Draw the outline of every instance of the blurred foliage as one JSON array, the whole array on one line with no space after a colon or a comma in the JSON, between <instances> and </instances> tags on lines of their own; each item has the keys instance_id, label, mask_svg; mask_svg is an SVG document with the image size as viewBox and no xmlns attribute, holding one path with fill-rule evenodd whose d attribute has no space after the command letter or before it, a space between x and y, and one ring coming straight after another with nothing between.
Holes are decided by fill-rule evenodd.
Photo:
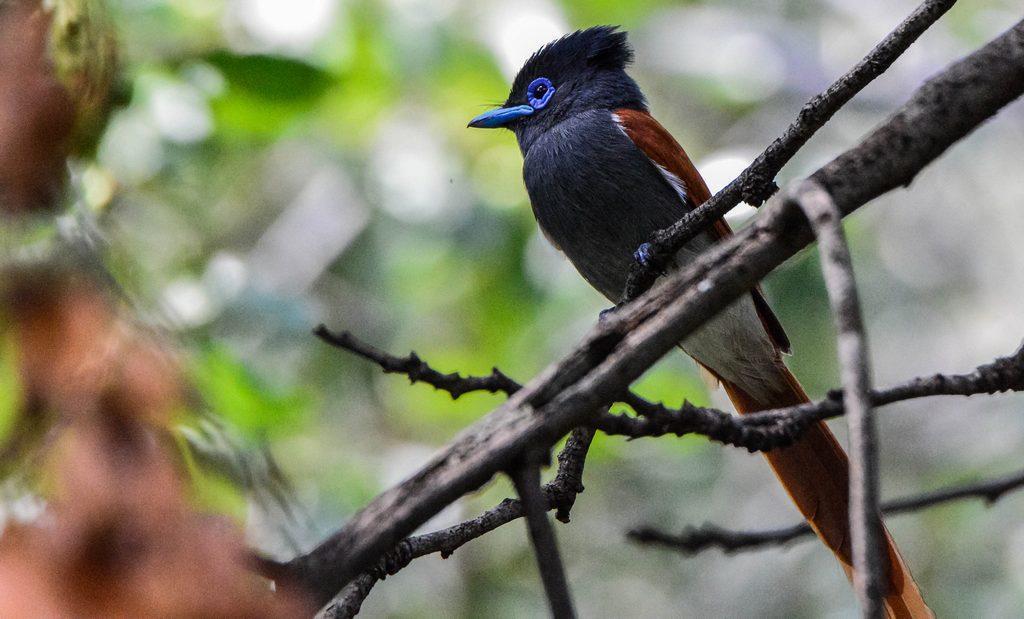
<instances>
[{"instance_id":1,"label":"blurred foliage","mask_svg":"<svg viewBox=\"0 0 1024 619\"><path fill-rule=\"evenodd\" d=\"M200 392L206 404L234 426L254 439L272 439L290 431L294 432L303 422L302 416L309 409L310 399L297 392L281 393L265 384L242 364L237 358L225 349L211 345L194 358L195 363L191 373L192 382Z\"/></svg>"},{"instance_id":2,"label":"blurred foliage","mask_svg":"<svg viewBox=\"0 0 1024 619\"><path fill-rule=\"evenodd\" d=\"M0 392L0 444L7 440L16 421L17 411L23 396L17 368L14 343L10 337L5 336L0 343Z\"/></svg>"},{"instance_id":3,"label":"blurred foliage","mask_svg":"<svg viewBox=\"0 0 1024 619\"><path fill-rule=\"evenodd\" d=\"M50 52L58 78L74 100L77 116L72 142L72 152L78 154L90 153L100 136L112 107L116 103L118 63L114 25L110 20L106 0L54 0L48 4L51 16L50 39Z\"/></svg>"},{"instance_id":4,"label":"blurred foliage","mask_svg":"<svg viewBox=\"0 0 1024 619\"><path fill-rule=\"evenodd\" d=\"M455 401L327 348L309 333L321 321L399 354L414 349L441 370L485 374L494 365L524 381L572 347L606 305L537 233L521 181L521 158L510 134L466 131L466 120L505 98L512 71L536 46L571 28L615 22L630 30L637 49L636 75L660 120L680 139L715 189L730 179L791 120L802 103L852 64L915 5L910 0L806 3L534 0L121 0L110 2L121 43L125 105L115 112L94 155L72 161L73 189L65 225L98 230L97 250L141 322L172 334L187 351L187 369L205 409L232 427L210 428L204 418L184 420L179 436L214 475L197 471L196 500L237 517L244 515L239 486L253 496L249 537L266 550L286 555L314 543L380 491L424 463L433 449L501 402L497 396L473 395ZM598 438L572 525L558 529L583 616L735 616L757 607L766 616L852 615L854 596L827 553L811 545L747 556L682 558L628 546L621 532L642 521L673 527L710 520L744 528L788 524L796 515L759 459L692 439L630 442ZM1019 105L920 178L914 189L859 213L850 226L880 382L937 370L963 370L1012 349L1019 334L1019 299L1024 297L1024 259L1014 252L1024 221L1011 197L1024 181L1015 171L1023 125ZM893 522L894 532L935 608L945 615L1008 616L1024 602L1024 566L1011 549L1024 547L1024 530L1004 516L1024 506L1011 498L990 512L964 504ZM921 490L1006 469L1024 437L1018 398L935 405L883 416L885 494ZM513 524L438 564L427 558L375 589L365 608L368 616L524 616L544 612L521 525ZM1007 0L961 3L811 143L783 173L784 182L813 170L879 121L930 73L1013 23L1020 9ZM796 346L790 363L813 395L837 384L831 326L815 256L807 251L768 279L766 290ZM691 362L674 353L643 377L637 388L654 400L724 404L721 393L708 393ZM510 493L500 480L438 516L430 528L473 515ZM264 495L253 479L292 481L298 506ZM979 208L1003 224L985 237L971 236ZM949 428L963 414L983 415L968 437ZM285 471L260 455L267 443ZM985 276L999 264L1002 280Z\"/></svg>"},{"instance_id":5,"label":"blurred foliage","mask_svg":"<svg viewBox=\"0 0 1024 619\"><path fill-rule=\"evenodd\" d=\"M187 494L188 485L169 439L170 422L184 403L186 390L176 362L153 334L134 327L100 286L74 268L64 270L51 263L34 269L5 267L0 299L5 314L1 333L17 343L17 351L4 350L15 360L22 398L17 433L3 442L2 457L5 466L18 450L26 453L22 472L40 481L30 487L17 488L17 479L5 478L4 493L20 490L20 500L5 501L0 546L0 615L14 617L99 616L236 616L291 617L312 614L306 603L288 592L273 593L240 559L246 552L241 531L221 518L195 510ZM24 436L43 426L34 445L25 444ZM200 499L209 484L192 485ZM228 512L222 501L215 507Z\"/></svg>"},{"instance_id":6,"label":"blurred foliage","mask_svg":"<svg viewBox=\"0 0 1024 619\"><path fill-rule=\"evenodd\" d=\"M219 71L226 83L225 95L215 99L212 106L217 126L227 132L237 132L240 137L273 140L303 115L311 111L334 82L329 74L313 66L290 59L264 55L238 55L221 50L210 54L204 59L211 67Z\"/></svg>"}]
</instances>

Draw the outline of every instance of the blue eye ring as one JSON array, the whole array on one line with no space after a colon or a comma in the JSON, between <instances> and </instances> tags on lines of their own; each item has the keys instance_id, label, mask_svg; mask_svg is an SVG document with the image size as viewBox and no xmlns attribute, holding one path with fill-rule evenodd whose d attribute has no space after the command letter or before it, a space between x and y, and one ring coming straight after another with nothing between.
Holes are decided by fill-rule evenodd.
<instances>
[{"instance_id":1,"label":"blue eye ring","mask_svg":"<svg viewBox=\"0 0 1024 619\"><path fill-rule=\"evenodd\" d=\"M541 77L533 80L529 85L527 89L527 100L530 106L536 110L543 109L548 103L555 92L552 82L547 78Z\"/></svg>"}]
</instances>

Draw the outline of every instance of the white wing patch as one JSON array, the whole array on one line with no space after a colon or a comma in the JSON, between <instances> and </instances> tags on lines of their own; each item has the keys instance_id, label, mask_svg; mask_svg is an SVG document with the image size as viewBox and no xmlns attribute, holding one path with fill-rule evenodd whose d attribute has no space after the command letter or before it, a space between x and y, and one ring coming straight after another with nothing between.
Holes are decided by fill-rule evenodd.
<instances>
[{"instance_id":1,"label":"white wing patch","mask_svg":"<svg viewBox=\"0 0 1024 619\"><path fill-rule=\"evenodd\" d=\"M685 204L690 205L686 186L684 182L677 176L661 165L656 163L656 166L668 182L680 197Z\"/></svg>"},{"instance_id":2,"label":"white wing patch","mask_svg":"<svg viewBox=\"0 0 1024 619\"><path fill-rule=\"evenodd\" d=\"M652 160L651 160L666 180L679 196L686 205L690 205L686 186L682 180L662 165ZM617 128L628 138L630 137L622 123L621 119L618 114L613 113L612 118Z\"/></svg>"},{"instance_id":3,"label":"white wing patch","mask_svg":"<svg viewBox=\"0 0 1024 619\"><path fill-rule=\"evenodd\" d=\"M616 127L628 138L629 138L628 132L627 132L622 123L621 119L619 115L614 112L611 116Z\"/></svg>"}]
</instances>

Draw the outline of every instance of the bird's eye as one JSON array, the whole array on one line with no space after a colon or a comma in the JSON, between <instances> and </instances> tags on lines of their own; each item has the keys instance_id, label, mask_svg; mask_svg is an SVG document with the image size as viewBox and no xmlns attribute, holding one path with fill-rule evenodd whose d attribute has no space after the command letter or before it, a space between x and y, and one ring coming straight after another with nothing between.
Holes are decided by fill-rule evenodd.
<instances>
[{"instance_id":1,"label":"bird's eye","mask_svg":"<svg viewBox=\"0 0 1024 619\"><path fill-rule=\"evenodd\" d=\"M540 77L532 81L527 89L527 100L530 106L537 110L544 108L548 103L553 95L555 90L550 80L544 77Z\"/></svg>"}]
</instances>

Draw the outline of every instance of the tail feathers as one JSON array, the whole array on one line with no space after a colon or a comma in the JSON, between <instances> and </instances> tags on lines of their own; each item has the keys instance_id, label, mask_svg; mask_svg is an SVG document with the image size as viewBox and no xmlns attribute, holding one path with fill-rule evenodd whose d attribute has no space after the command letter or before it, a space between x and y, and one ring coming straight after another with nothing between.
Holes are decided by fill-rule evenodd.
<instances>
[{"instance_id":1,"label":"tail feathers","mask_svg":"<svg viewBox=\"0 0 1024 619\"><path fill-rule=\"evenodd\" d=\"M849 531L849 469L847 455L827 426L821 421L808 429L794 445L765 453L766 459L795 504L822 541L836 556L848 577L852 579L853 565ZM920 591L888 531L884 531L886 548L889 559L888 590L884 603L887 616L893 619L935 617L921 596ZM723 387L739 413L744 414L808 402L809 398L791 372L779 363L779 393L768 401L758 401L735 384L722 380Z\"/></svg>"}]
</instances>

